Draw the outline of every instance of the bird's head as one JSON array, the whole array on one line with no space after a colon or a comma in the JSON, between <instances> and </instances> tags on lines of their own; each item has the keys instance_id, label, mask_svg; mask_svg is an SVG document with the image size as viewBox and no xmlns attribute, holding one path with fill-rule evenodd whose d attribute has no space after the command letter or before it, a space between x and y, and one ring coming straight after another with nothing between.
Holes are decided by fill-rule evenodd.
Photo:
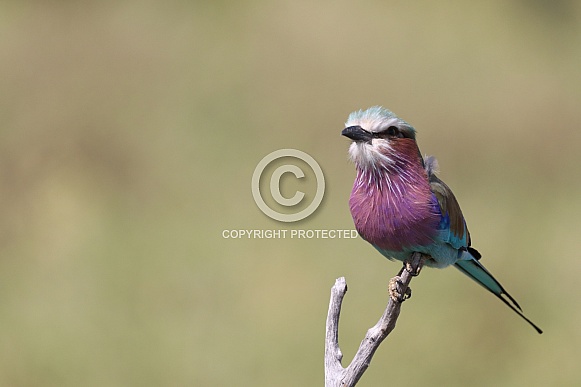
<instances>
[{"instance_id":1,"label":"bird's head","mask_svg":"<svg viewBox=\"0 0 581 387\"><path fill-rule=\"evenodd\" d=\"M366 169L390 168L403 156L411 152L412 156L419 153L415 140L415 129L409 124L389 110L379 106L375 106L365 110L354 111L349 116L342 134L353 141L349 149L350 158L359 168Z\"/></svg>"}]
</instances>

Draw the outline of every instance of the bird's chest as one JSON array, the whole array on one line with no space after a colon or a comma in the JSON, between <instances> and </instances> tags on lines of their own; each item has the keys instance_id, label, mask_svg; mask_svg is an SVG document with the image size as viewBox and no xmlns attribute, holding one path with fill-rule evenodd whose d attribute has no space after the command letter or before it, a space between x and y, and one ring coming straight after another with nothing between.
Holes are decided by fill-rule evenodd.
<instances>
[{"instance_id":1,"label":"bird's chest","mask_svg":"<svg viewBox=\"0 0 581 387\"><path fill-rule=\"evenodd\" d=\"M415 246L422 246L432 243L438 230L439 218L437 207L437 201L430 190L428 182L420 180L412 185L395 177L374 184L358 178L355 182L349 203L352 216L357 230L364 239L381 249L392 251L402 251L406 249L411 249Z\"/></svg>"}]
</instances>

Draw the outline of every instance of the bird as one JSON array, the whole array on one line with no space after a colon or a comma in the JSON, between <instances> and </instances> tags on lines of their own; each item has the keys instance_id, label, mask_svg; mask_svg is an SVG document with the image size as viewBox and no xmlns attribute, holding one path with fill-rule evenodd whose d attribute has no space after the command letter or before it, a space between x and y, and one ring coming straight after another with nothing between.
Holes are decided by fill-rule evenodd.
<instances>
[{"instance_id":1,"label":"bird","mask_svg":"<svg viewBox=\"0 0 581 387\"><path fill-rule=\"evenodd\" d=\"M374 106L365 110L354 111L349 115L341 134L352 140L348 150L349 157L356 167L356 175L349 201L349 207L356 229L360 236L388 259L406 262L415 253L421 253L426 267L445 268L452 265L492 293L527 322L540 334L542 330L524 315L518 303L480 262L481 254L471 246L471 237L458 202L452 191L437 175L439 169L437 160L432 156L422 157L416 141L416 131L414 127L384 107Z\"/></svg>"}]
</instances>

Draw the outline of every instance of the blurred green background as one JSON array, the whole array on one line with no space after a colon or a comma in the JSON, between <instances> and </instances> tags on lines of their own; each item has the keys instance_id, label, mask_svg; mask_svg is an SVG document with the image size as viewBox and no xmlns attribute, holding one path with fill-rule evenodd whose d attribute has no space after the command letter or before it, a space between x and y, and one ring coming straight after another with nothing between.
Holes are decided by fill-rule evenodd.
<instances>
[{"instance_id":1,"label":"blurred green background","mask_svg":"<svg viewBox=\"0 0 581 387\"><path fill-rule=\"evenodd\" d=\"M396 329L380 348L359 385L538 386L581 384L580 278L581 144L581 3L576 1L398 2L299 1L241 2L135 1L4 1L0 6L0 240L0 386L322 386L324 331L330 289L336 277L346 276L349 287L341 315L340 340L347 365L368 328L378 320L387 300L387 281L400 270L361 239L259 240L223 239L223 229L353 229L347 203L355 171L347 158L348 141L339 135L349 112L380 103L416 126L421 152L439 157L442 178L455 190L484 263L519 301L528 316L546 331L541 337L490 294L455 270L426 270L413 283L414 296L404 307ZM263 215L253 202L249 183L256 164L267 154L281 148L297 148L316 158L325 173L327 188L323 204L313 216L294 224L281 224ZM285 178L283 189L292 193L314 181Z\"/></svg>"}]
</instances>

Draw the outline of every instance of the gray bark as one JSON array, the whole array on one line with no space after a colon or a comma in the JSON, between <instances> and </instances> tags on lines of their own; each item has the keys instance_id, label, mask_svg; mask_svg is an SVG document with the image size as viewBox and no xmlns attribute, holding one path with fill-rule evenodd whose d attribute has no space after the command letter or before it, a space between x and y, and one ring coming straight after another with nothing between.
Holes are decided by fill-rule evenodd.
<instances>
[{"instance_id":1,"label":"gray bark","mask_svg":"<svg viewBox=\"0 0 581 387\"><path fill-rule=\"evenodd\" d=\"M390 281L390 297L386 308L378 322L368 330L359 348L352 361L347 368L343 368L341 361L343 356L338 343L338 329L340 313L343 298L347 290L345 278L338 278L331 290L331 295L326 324L325 363L325 387L353 386L357 383L369 365L374 354L381 343L395 327L397 319L399 315L402 302L412 294L409 287L412 277L418 275L424 262L424 257L418 253L414 253L408 262L406 261L401 273Z\"/></svg>"}]
</instances>

